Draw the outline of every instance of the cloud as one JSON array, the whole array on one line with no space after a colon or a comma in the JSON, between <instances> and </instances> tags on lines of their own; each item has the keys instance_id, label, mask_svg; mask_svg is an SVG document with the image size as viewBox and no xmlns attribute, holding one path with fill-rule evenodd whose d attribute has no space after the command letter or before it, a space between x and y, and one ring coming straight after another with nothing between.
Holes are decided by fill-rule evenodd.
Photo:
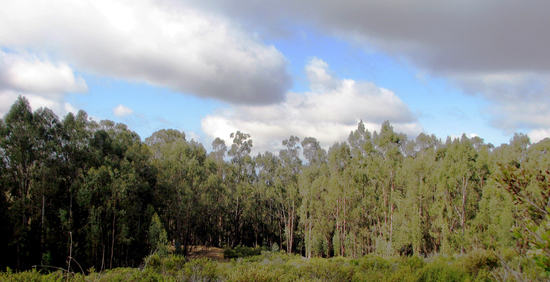
<instances>
[{"instance_id":1,"label":"cloud","mask_svg":"<svg viewBox=\"0 0 550 282\"><path fill-rule=\"evenodd\" d=\"M25 96L29 101L32 108L37 109L41 107L47 107L51 109L59 115L62 115L70 111L74 112L74 107L69 103L64 101L64 96L69 93L74 93L85 92L89 89L83 78L75 75L73 69L66 64L62 63L55 64L46 58L40 58L25 52L6 52L0 51L0 116L4 116L19 96Z\"/></svg>"},{"instance_id":2,"label":"cloud","mask_svg":"<svg viewBox=\"0 0 550 282\"><path fill-rule=\"evenodd\" d=\"M357 1L353 0L333 1L321 0L312 5L310 1L298 0L265 1L243 0L203 1L187 0L202 9L214 9L239 20L249 26L259 26L258 30L272 30L272 35L287 34L294 32L291 28L297 25L312 27L325 33L362 45L368 51L378 51L393 55L410 62L422 72L436 77L444 77L469 94L482 96L491 104L487 111L491 113L494 126L507 132L524 128L535 128L541 126L541 122L529 117L530 111L521 112L516 105L518 101L529 109L547 108L550 102L546 97L550 96L550 38L548 34L550 1L501 1L497 0L477 1L428 0L410 1L393 0L379 1ZM505 117L507 110L512 110L509 117ZM546 116L542 123L548 122Z\"/></svg>"},{"instance_id":3,"label":"cloud","mask_svg":"<svg viewBox=\"0 0 550 282\"><path fill-rule=\"evenodd\" d=\"M519 130L550 129L550 74L537 73L533 72L501 72L503 73L481 74L463 75L457 78L459 82L468 93L478 94L482 95L491 102L485 109L490 116L492 125L497 128L501 129L507 134L511 134ZM549 130L537 130L538 134L545 132Z\"/></svg>"},{"instance_id":4,"label":"cloud","mask_svg":"<svg viewBox=\"0 0 550 282\"><path fill-rule=\"evenodd\" d=\"M372 131L379 130L382 122L389 119L396 131L414 135L420 133L423 129L416 117L402 100L391 91L377 86L370 82L362 82L349 79L338 79L332 75L327 63L314 57L305 68L310 84L311 91L303 93L288 93L285 101L279 104L266 106L250 106L242 105L219 110L215 113L202 119L202 131L211 138L219 137L226 140L226 144L231 144L229 134L238 130L251 134L256 152L268 150L273 151L281 148L281 141L293 135L303 137L316 137L326 149L336 141L345 141L351 131L356 129L359 121L363 120L367 129Z\"/></svg>"},{"instance_id":5,"label":"cloud","mask_svg":"<svg viewBox=\"0 0 550 282\"><path fill-rule=\"evenodd\" d=\"M52 98L39 95L32 93L18 92L10 90L2 90L0 93L0 118L7 114L13 104L19 96L23 96L28 99L30 105L33 110L36 110L40 108L46 108L46 107L50 109L59 116L62 116L69 112L77 113L78 111L74 106L67 102L65 102L60 98Z\"/></svg>"},{"instance_id":6,"label":"cloud","mask_svg":"<svg viewBox=\"0 0 550 282\"><path fill-rule=\"evenodd\" d=\"M66 64L62 63L55 64L46 59L41 59L36 56L26 53L7 53L0 50L0 89L8 89L25 92L36 93L41 93L45 95L55 96L61 93L74 92L86 92L88 88L83 78L74 75L73 69Z\"/></svg>"},{"instance_id":7,"label":"cloud","mask_svg":"<svg viewBox=\"0 0 550 282\"><path fill-rule=\"evenodd\" d=\"M128 1L96 0L74 1L64 0L41 2L26 0L6 0L0 4L0 38L0 44L5 47L26 49L36 53L46 52L54 59L69 62L79 70L134 81L144 81L153 85L164 86L183 93L212 98L238 104L268 104L283 101L286 90L291 86L291 78L286 69L287 63L284 57L274 46L264 44L256 35L247 33L228 19L214 13L207 13L185 6L179 2L166 0L146 0Z\"/></svg>"},{"instance_id":8,"label":"cloud","mask_svg":"<svg viewBox=\"0 0 550 282\"><path fill-rule=\"evenodd\" d=\"M197 142L201 142L201 138L202 139L200 135L192 131L186 131L185 130L186 140L193 140ZM183 131L182 129L181 131Z\"/></svg>"},{"instance_id":9,"label":"cloud","mask_svg":"<svg viewBox=\"0 0 550 282\"><path fill-rule=\"evenodd\" d=\"M123 104L119 104L118 106L113 109L113 112L116 116L121 117L127 116L133 114L134 112L133 110L127 107L122 105Z\"/></svg>"},{"instance_id":10,"label":"cloud","mask_svg":"<svg viewBox=\"0 0 550 282\"><path fill-rule=\"evenodd\" d=\"M528 135L532 144L538 143L540 141L546 138L549 138L550 136L550 129L536 129L529 132Z\"/></svg>"},{"instance_id":11,"label":"cloud","mask_svg":"<svg viewBox=\"0 0 550 282\"><path fill-rule=\"evenodd\" d=\"M550 39L546 34L550 21L546 11L550 10L550 2L540 1L523 2L490 0L486 1L456 1L446 0L440 1L424 0L404 2L400 0L372 1L362 1L346 0L336 2L324 0L311 5L310 1L300 0L264 1L244 0L204 1L188 0L193 4L204 9L216 9L243 21L274 28L292 27L287 22L309 24L334 35L368 41L368 44L384 51L405 55L417 63L439 72L457 72L488 71L529 69L550 71Z\"/></svg>"}]
</instances>

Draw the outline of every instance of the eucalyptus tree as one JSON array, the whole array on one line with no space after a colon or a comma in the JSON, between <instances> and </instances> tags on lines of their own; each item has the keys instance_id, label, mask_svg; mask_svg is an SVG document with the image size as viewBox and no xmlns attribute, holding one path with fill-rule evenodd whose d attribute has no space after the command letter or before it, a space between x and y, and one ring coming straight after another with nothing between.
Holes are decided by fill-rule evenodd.
<instances>
[{"instance_id":1,"label":"eucalyptus tree","mask_svg":"<svg viewBox=\"0 0 550 282\"><path fill-rule=\"evenodd\" d=\"M10 244L15 247L17 269L26 268L25 263L45 263L64 262L67 248L61 247L65 244L59 244L59 238L69 239L68 228L56 228L66 223L64 213L71 203L65 202L67 191L64 187L71 176L66 170L69 165L66 148L68 144L68 129L51 110L44 108L39 109L33 113L27 100L20 96L5 117L0 128L0 146L2 154L3 174L2 180L8 189L4 195L9 195L6 207L6 213L11 219L13 240ZM26 254L25 258L21 258L20 254Z\"/></svg>"},{"instance_id":2,"label":"eucalyptus tree","mask_svg":"<svg viewBox=\"0 0 550 282\"><path fill-rule=\"evenodd\" d=\"M152 162L156 167L158 172L157 181L157 195L162 213L168 226L169 237L175 239L178 247L175 251L187 254L190 246L199 243L204 243L205 233L212 226L204 226L212 222L204 219L205 203L211 202L211 191L207 177L206 156L206 151L202 145L194 141L187 142L183 133L172 130L154 133L153 138L146 141L152 143L153 156ZM182 248L178 249L181 243ZM210 242L213 238L208 238Z\"/></svg>"},{"instance_id":3,"label":"eucalyptus tree","mask_svg":"<svg viewBox=\"0 0 550 282\"><path fill-rule=\"evenodd\" d=\"M81 228L80 224L84 221L79 218L75 219L75 209L78 210L77 204L74 199L82 182L84 176L91 165L91 151L89 144L92 134L89 119L86 112L80 110L76 116L72 113L68 113L64 118L62 122L63 128L61 141L60 156L62 163L60 174L65 195L63 198L66 202L60 209L61 226L67 237L70 232L74 232Z\"/></svg>"},{"instance_id":4,"label":"eucalyptus tree","mask_svg":"<svg viewBox=\"0 0 550 282\"><path fill-rule=\"evenodd\" d=\"M353 237L353 248L347 248L353 251L347 253L357 257L374 251L374 240L380 230L376 227L377 220L380 218L382 209L379 205L380 191L379 191L381 179L378 177L380 169L380 155L374 144L373 135L365 128L364 123L360 121L356 130L351 132L348 138L352 157L349 167L351 175L351 188L352 197L355 201L354 205L350 207L351 220L350 225L350 231Z\"/></svg>"},{"instance_id":5,"label":"eucalyptus tree","mask_svg":"<svg viewBox=\"0 0 550 282\"><path fill-rule=\"evenodd\" d=\"M489 185L484 190L483 197L480 204L482 208L479 221L484 223L481 229L488 229L492 221L499 226L492 229L497 231L498 235L496 234L486 240L485 244L492 246L502 244L509 245L511 241L507 232L515 222L511 223L513 221L517 221L517 216L514 211L515 207L507 202L508 195L503 189L499 189L495 177L489 177ZM490 161L488 164L488 169L491 175L500 175L503 165L516 165L522 163L524 165L530 166L529 160L530 156L531 141L528 136L520 133L515 133L510 140L508 144L502 144L498 147L492 149L490 155ZM488 236L491 232L486 232L482 233ZM482 218L491 219L491 221L485 220ZM495 238L499 238L497 243Z\"/></svg>"},{"instance_id":6,"label":"eucalyptus tree","mask_svg":"<svg viewBox=\"0 0 550 282\"><path fill-rule=\"evenodd\" d=\"M444 248L447 249L447 243L451 243L460 248L461 253L465 251L467 221L475 217L477 201L480 195L477 171L477 165L478 153L473 146L472 142L464 134L461 139L455 139L447 146L445 157L441 165L439 175L439 183L440 195L442 203L442 210L444 226Z\"/></svg>"},{"instance_id":7,"label":"eucalyptus tree","mask_svg":"<svg viewBox=\"0 0 550 282\"><path fill-rule=\"evenodd\" d=\"M436 247L432 236L432 221L433 217L430 213L431 200L435 197L434 193L437 183L434 171L436 171L435 148L437 144L437 140L434 135L430 136L421 133L415 140L415 152L404 159L400 175L405 186L404 196L399 203L398 219L400 222L399 232L400 242L399 246L411 244L415 253L425 255L434 252Z\"/></svg>"},{"instance_id":8,"label":"eucalyptus tree","mask_svg":"<svg viewBox=\"0 0 550 282\"><path fill-rule=\"evenodd\" d=\"M228 198L226 194L227 185L226 181L228 177L230 169L224 159L227 152L227 147L224 140L217 137L212 143L213 150L211 151L205 161L207 179L205 184L208 191L207 196L205 200L208 207L205 212L205 218L209 223L206 225L210 226L210 230L209 239L214 240L215 238L217 242L211 241L215 245L221 246L225 243L223 241L227 236L224 226L226 219Z\"/></svg>"},{"instance_id":9,"label":"eucalyptus tree","mask_svg":"<svg viewBox=\"0 0 550 282\"><path fill-rule=\"evenodd\" d=\"M62 125L55 114L49 109L45 108L41 108L34 112L34 121L35 141L37 150L36 154L37 162L34 167L35 171L33 175L32 184L31 198L33 210L34 223L38 225L40 238L35 241L40 242L39 248L42 258L42 263L51 263L51 252L61 251L56 249L50 250L56 245L55 240L58 234L55 234L55 226L59 226L58 217L58 211L53 207L58 206L57 201L64 191L59 190L61 182L60 169L62 167L61 150L62 141L60 136L63 130Z\"/></svg>"},{"instance_id":10,"label":"eucalyptus tree","mask_svg":"<svg viewBox=\"0 0 550 282\"><path fill-rule=\"evenodd\" d=\"M389 122L390 121L385 121L381 127L380 133L374 139L377 148L381 153L383 160L381 170L380 180L382 181L382 190L384 206L384 222L386 233L383 237L390 242L388 250L390 249L393 241L394 218L396 191L396 178L397 172L400 168L403 158L403 147L407 139L406 135L394 132L393 128Z\"/></svg>"},{"instance_id":11,"label":"eucalyptus tree","mask_svg":"<svg viewBox=\"0 0 550 282\"><path fill-rule=\"evenodd\" d=\"M550 276L550 243L548 239L550 236L550 167L549 158L546 154L547 150L550 150L550 139L545 139L538 143L530 146L528 150L528 158L524 158L519 161L512 161L500 164L500 170L495 176L496 181L499 188L506 191L515 207L515 216L517 221L512 229L517 240L517 246L522 254L528 254L528 259L533 260L540 269L539 273L541 277L546 277Z\"/></svg>"},{"instance_id":12,"label":"eucalyptus tree","mask_svg":"<svg viewBox=\"0 0 550 282\"><path fill-rule=\"evenodd\" d=\"M281 212L276 188L277 176L277 170L280 165L280 158L270 152L266 152L263 154L258 154L254 159L255 168L257 173L257 180L254 185L253 194L255 208L256 212L252 214L253 218L252 225L255 234L255 245L259 246L259 236L263 238L264 242L272 246L274 243L281 247L284 233L284 222L281 222Z\"/></svg>"},{"instance_id":13,"label":"eucalyptus tree","mask_svg":"<svg viewBox=\"0 0 550 282\"><path fill-rule=\"evenodd\" d=\"M126 125L104 120L96 124L91 124L92 134L89 140L90 152L89 159L91 166L86 172L82 184L77 194L78 204L86 215L87 219L84 229L89 257L89 263L99 268L111 267L127 264L130 254L143 254L142 248L132 248L134 242L142 241L141 237L146 235L146 224L138 224L146 217L145 210L148 201L144 201L147 197L150 181L147 168L148 153L142 146L139 136L134 132L130 131Z\"/></svg>"},{"instance_id":14,"label":"eucalyptus tree","mask_svg":"<svg viewBox=\"0 0 550 282\"><path fill-rule=\"evenodd\" d=\"M3 173L5 184L8 188L7 190L9 206L8 211L13 230L12 243L16 249L16 264L18 270L26 267L24 259L21 255L30 251L29 245L33 241L28 237L31 230L32 214L32 208L31 201L33 176L36 172L39 161L39 150L36 136L35 123L35 117L27 99L20 96L10 109L4 118L4 122L0 134L0 145L3 151L4 163L4 169Z\"/></svg>"},{"instance_id":15,"label":"eucalyptus tree","mask_svg":"<svg viewBox=\"0 0 550 282\"><path fill-rule=\"evenodd\" d=\"M498 165L513 163L519 159L517 155L511 154L512 144L503 144L497 148L492 149L489 143L478 148L479 153L477 171L479 178L479 184L482 194L478 202L478 211L471 225L472 226L469 238L470 243L476 248L499 249L503 249L513 247L516 243L512 233L510 231L516 222L515 208L508 195L505 190L500 188L498 182L498 176L501 172L501 167Z\"/></svg>"},{"instance_id":16,"label":"eucalyptus tree","mask_svg":"<svg viewBox=\"0 0 550 282\"><path fill-rule=\"evenodd\" d=\"M180 140L185 140L186 136L184 132L172 129L162 129L155 132L149 137L146 138L144 143L153 148L159 148L167 144Z\"/></svg>"},{"instance_id":17,"label":"eucalyptus tree","mask_svg":"<svg viewBox=\"0 0 550 282\"><path fill-rule=\"evenodd\" d=\"M297 210L301 202L298 187L298 176L301 171L302 162L299 157L301 148L299 146L299 138L291 135L290 138L282 141L282 145L286 148L279 152L279 159L280 161L276 171L277 177L275 181L275 194L278 200L279 210L279 216L284 225L287 253L291 253L293 251L293 247L295 236L295 231L297 224Z\"/></svg>"},{"instance_id":18,"label":"eucalyptus tree","mask_svg":"<svg viewBox=\"0 0 550 282\"><path fill-rule=\"evenodd\" d=\"M0 255L0 266L3 270L10 265L13 267L11 263L13 260L12 254L14 253L13 249L13 245L11 245L14 226L11 223L9 215L9 190L7 172L8 167L7 166L8 160L4 149L0 145L0 249L5 250ZM4 124L4 120L0 117L0 132L3 132Z\"/></svg>"},{"instance_id":19,"label":"eucalyptus tree","mask_svg":"<svg viewBox=\"0 0 550 282\"><path fill-rule=\"evenodd\" d=\"M328 185L329 171L326 164L327 156L326 151L322 149L318 141L312 137L306 137L301 143L303 150L303 154L308 163L302 170L298 178L298 184L301 201L302 201L299 210L300 225L303 231L303 235L306 255L310 257L314 255L329 255L332 250L332 235L333 231L332 222L324 205L325 195L328 189Z\"/></svg>"},{"instance_id":20,"label":"eucalyptus tree","mask_svg":"<svg viewBox=\"0 0 550 282\"><path fill-rule=\"evenodd\" d=\"M346 225L347 200L348 172L348 168L351 157L351 153L346 142L341 144L337 142L329 148L328 155L328 166L330 170L330 178L327 203L326 208L330 210L331 216L334 220L335 226L333 241L334 254L341 255L345 255L344 239L345 241L347 223Z\"/></svg>"},{"instance_id":21,"label":"eucalyptus tree","mask_svg":"<svg viewBox=\"0 0 550 282\"><path fill-rule=\"evenodd\" d=\"M250 216L247 212L254 212L250 204L252 187L255 177L255 170L253 160L250 155L253 144L249 134L238 131L235 133L231 133L230 138L233 138L233 142L227 156L231 157L231 170L226 181L227 183L227 189L229 218L228 224L230 237L229 245L234 247L238 244L243 244L244 226L247 219L242 217Z\"/></svg>"}]
</instances>

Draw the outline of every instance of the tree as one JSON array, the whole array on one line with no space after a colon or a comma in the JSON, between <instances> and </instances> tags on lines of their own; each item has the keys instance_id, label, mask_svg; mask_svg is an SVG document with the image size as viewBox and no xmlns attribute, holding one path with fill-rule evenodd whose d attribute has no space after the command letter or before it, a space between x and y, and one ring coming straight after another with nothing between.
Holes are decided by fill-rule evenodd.
<instances>
[{"instance_id":1,"label":"tree","mask_svg":"<svg viewBox=\"0 0 550 282\"><path fill-rule=\"evenodd\" d=\"M306 252L307 258L311 257L315 254L319 255L324 254L328 256L332 250L332 228L329 223L331 220L328 216L324 216L326 212L323 202L323 195L327 189L328 170L326 166L326 152L321 147L318 141L312 137L307 137L301 142L304 157L308 160L308 165L304 167L298 177L298 184L301 201L299 212L300 224L303 229Z\"/></svg>"},{"instance_id":2,"label":"tree","mask_svg":"<svg viewBox=\"0 0 550 282\"><path fill-rule=\"evenodd\" d=\"M248 216L247 211L254 212L250 205L251 185L253 183L255 176L254 164L250 154L253 144L249 134L238 131L235 133L231 133L230 137L234 139L228 154L231 158L232 170L227 180L228 182L227 186L228 200L227 206L231 212L229 222L231 238L230 245L234 247L238 244L242 244L243 238L243 228L247 219L242 217Z\"/></svg>"},{"instance_id":3,"label":"tree","mask_svg":"<svg viewBox=\"0 0 550 282\"><path fill-rule=\"evenodd\" d=\"M282 141L282 145L287 148L282 150L279 153L280 162L276 172L277 177L275 182L277 198L279 199L280 209L280 219L285 223L285 235L286 239L287 253L291 253L293 249L293 245L295 236L295 229L297 225L297 210L300 204L300 201L298 187L298 176L301 170L302 161L299 157L300 147L298 146L299 142L299 138L291 135L290 138Z\"/></svg>"},{"instance_id":4,"label":"tree","mask_svg":"<svg viewBox=\"0 0 550 282\"><path fill-rule=\"evenodd\" d=\"M460 226L460 232L458 238L455 242L460 248L462 254L465 250L465 246L466 242L465 238L467 221L475 217L477 203L480 191L478 186L477 165L476 163L478 155L471 142L464 134L461 139L456 139L448 146L445 157L440 170L440 188L442 200L445 204L443 206L446 216L447 225L445 227L447 231L445 241L451 240L452 235L455 233L458 225Z\"/></svg>"},{"instance_id":5,"label":"tree","mask_svg":"<svg viewBox=\"0 0 550 282\"><path fill-rule=\"evenodd\" d=\"M396 246L404 246L412 243L414 253L419 254L428 254L435 251L435 244L431 228L433 216L430 215L430 208L433 203L431 199L435 197L433 188L438 184L435 180L435 172L437 168L435 160L435 152L434 148L435 144L431 142L427 144L421 141L417 143L417 152L414 157L407 157L404 161L400 174L405 188L403 197L399 202L399 211L397 217L400 223L398 235L400 243ZM421 139L425 136L418 135Z\"/></svg>"},{"instance_id":6,"label":"tree","mask_svg":"<svg viewBox=\"0 0 550 282\"><path fill-rule=\"evenodd\" d=\"M157 188L161 194L159 196L165 209L163 213L168 224L169 236L176 239L178 244L182 244L183 248L182 251L185 256L189 251L189 247L200 239L199 232L204 229L202 221L203 200L205 196L206 171L205 170L206 151L202 145L193 141L187 142L182 138L178 138L168 142L158 144L152 149L156 151L153 163L157 168L159 173L157 177L158 181Z\"/></svg>"},{"instance_id":7,"label":"tree","mask_svg":"<svg viewBox=\"0 0 550 282\"><path fill-rule=\"evenodd\" d=\"M136 242L142 242L146 235L147 225L141 225L140 222L151 215L146 215L146 207L150 203L148 191L151 183L151 172L147 167L149 154L136 133L129 130L126 125L104 120L94 126L94 130L89 142L90 150L89 160L91 163L83 178L82 185L78 190L77 197L78 203L86 219L86 225L82 228L86 238L87 251L90 255L88 263L102 269L108 261L109 268L122 265L127 265L130 253L144 255L143 243L132 245ZM137 245L141 248L131 248Z\"/></svg>"},{"instance_id":8,"label":"tree","mask_svg":"<svg viewBox=\"0 0 550 282\"><path fill-rule=\"evenodd\" d=\"M14 233L13 239L16 250L17 269L22 269L27 267L21 254L27 253L30 250L29 245L32 241L29 237L32 219L31 191L33 175L36 171L38 161L38 144L36 136L35 123L35 118L29 103L27 99L20 96L11 108L4 118L4 122L0 136L0 144L4 153L5 167L4 171L6 184L11 188L8 190L11 200L9 211Z\"/></svg>"},{"instance_id":9,"label":"tree","mask_svg":"<svg viewBox=\"0 0 550 282\"><path fill-rule=\"evenodd\" d=\"M227 206L223 203L227 203L227 196L225 192L227 188L226 182L229 172L229 168L227 164L224 160L227 151L227 147L224 141L218 137L212 142L213 151L211 151L205 162L207 170L208 179L206 185L210 192L207 199L208 203L208 208L205 216L210 222L209 224L212 238L217 238L217 246L223 246L224 242L223 242L225 234L224 225L225 214L227 213Z\"/></svg>"},{"instance_id":10,"label":"tree","mask_svg":"<svg viewBox=\"0 0 550 282\"><path fill-rule=\"evenodd\" d=\"M375 137L375 143L382 154L384 160L382 169L382 173L385 174L381 179L385 179L385 183L383 184L384 212L384 223L389 230L387 232L386 237L389 242L390 249L392 246L394 225L395 197L396 175L403 159L402 151L402 147L407 139L405 135L395 133L389 121L385 121L381 127L380 133L376 139Z\"/></svg>"},{"instance_id":11,"label":"tree","mask_svg":"<svg viewBox=\"0 0 550 282\"><path fill-rule=\"evenodd\" d=\"M167 234L161 221L157 213L154 213L153 217L152 217L148 232L148 239L151 246L151 249L157 252L161 255L165 255L168 253L167 244L168 246Z\"/></svg>"},{"instance_id":12,"label":"tree","mask_svg":"<svg viewBox=\"0 0 550 282\"><path fill-rule=\"evenodd\" d=\"M276 187L277 171L280 161L277 156L270 152L266 152L263 154L259 153L254 159L255 168L257 172L257 178L253 188L253 198L255 211L252 215L252 227L254 231L254 245L259 247L259 242L263 239L263 243L273 247L273 243L280 247L283 241L284 229L280 219L279 199L276 194Z\"/></svg>"},{"instance_id":13,"label":"tree","mask_svg":"<svg viewBox=\"0 0 550 282\"><path fill-rule=\"evenodd\" d=\"M514 235L523 244L524 248L531 248L528 252L529 256L535 261L537 265L543 269L542 275L547 277L550 276L550 165L545 169L530 169L523 160L523 162L512 161L507 164L501 164L501 172L497 174L499 186L507 191L514 203L519 209L517 216L519 223L514 229Z\"/></svg>"}]
</instances>

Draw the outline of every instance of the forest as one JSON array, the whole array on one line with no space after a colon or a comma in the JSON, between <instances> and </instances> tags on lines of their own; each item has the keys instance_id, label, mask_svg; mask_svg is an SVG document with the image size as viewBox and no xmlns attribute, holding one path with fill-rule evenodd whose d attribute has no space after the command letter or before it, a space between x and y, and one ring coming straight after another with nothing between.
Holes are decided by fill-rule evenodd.
<instances>
[{"instance_id":1,"label":"forest","mask_svg":"<svg viewBox=\"0 0 550 282\"><path fill-rule=\"evenodd\" d=\"M268 151L252 157L253 135L238 131L231 134L232 145L217 137L212 143L212 151L208 152L203 144L187 139L184 132L171 129L159 130L143 140L125 125L107 120L94 121L82 110L75 114L69 113L61 119L48 108L32 109L25 97L19 97L0 123L0 270L27 271L37 265L67 268L67 260L76 261L82 270L102 270L143 265L145 257L156 253L158 261L169 252L186 257L193 246L203 245L233 249L241 247L260 248L314 260L325 258L351 259L405 257L464 256L481 252L492 252L498 259L500 268L506 266L506 255L532 262L529 267L542 276L550 274L550 152L550 138L531 145L528 135L515 134L509 143L496 147L478 137L440 138L422 133L413 139L394 131L389 121L384 122L379 131L369 132L361 121L345 142L336 142L326 151L314 137L299 138L293 135L281 142L282 148L277 154ZM511 273L522 270L510 266Z\"/></svg>"}]
</instances>

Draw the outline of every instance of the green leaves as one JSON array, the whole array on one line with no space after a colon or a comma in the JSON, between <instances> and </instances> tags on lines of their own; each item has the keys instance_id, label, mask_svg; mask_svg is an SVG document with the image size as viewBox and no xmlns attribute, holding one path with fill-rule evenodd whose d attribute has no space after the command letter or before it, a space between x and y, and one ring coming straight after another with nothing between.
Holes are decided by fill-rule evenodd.
<instances>
[{"instance_id":1,"label":"green leaves","mask_svg":"<svg viewBox=\"0 0 550 282\"><path fill-rule=\"evenodd\" d=\"M152 217L148 232L148 240L151 246L151 250L156 251L159 255L163 256L168 254L168 243L167 234L161 221L157 213L154 213L153 217Z\"/></svg>"},{"instance_id":2,"label":"green leaves","mask_svg":"<svg viewBox=\"0 0 550 282\"><path fill-rule=\"evenodd\" d=\"M520 162L514 161L506 165L500 164L500 172L497 176L498 185L507 191L516 205L519 209L516 215L520 223L513 230L514 236L523 244L523 248L527 248L527 253L543 271L540 275L548 277L550 274L550 185L549 181L550 175L550 167L544 170L530 167L528 159Z\"/></svg>"}]
</instances>

